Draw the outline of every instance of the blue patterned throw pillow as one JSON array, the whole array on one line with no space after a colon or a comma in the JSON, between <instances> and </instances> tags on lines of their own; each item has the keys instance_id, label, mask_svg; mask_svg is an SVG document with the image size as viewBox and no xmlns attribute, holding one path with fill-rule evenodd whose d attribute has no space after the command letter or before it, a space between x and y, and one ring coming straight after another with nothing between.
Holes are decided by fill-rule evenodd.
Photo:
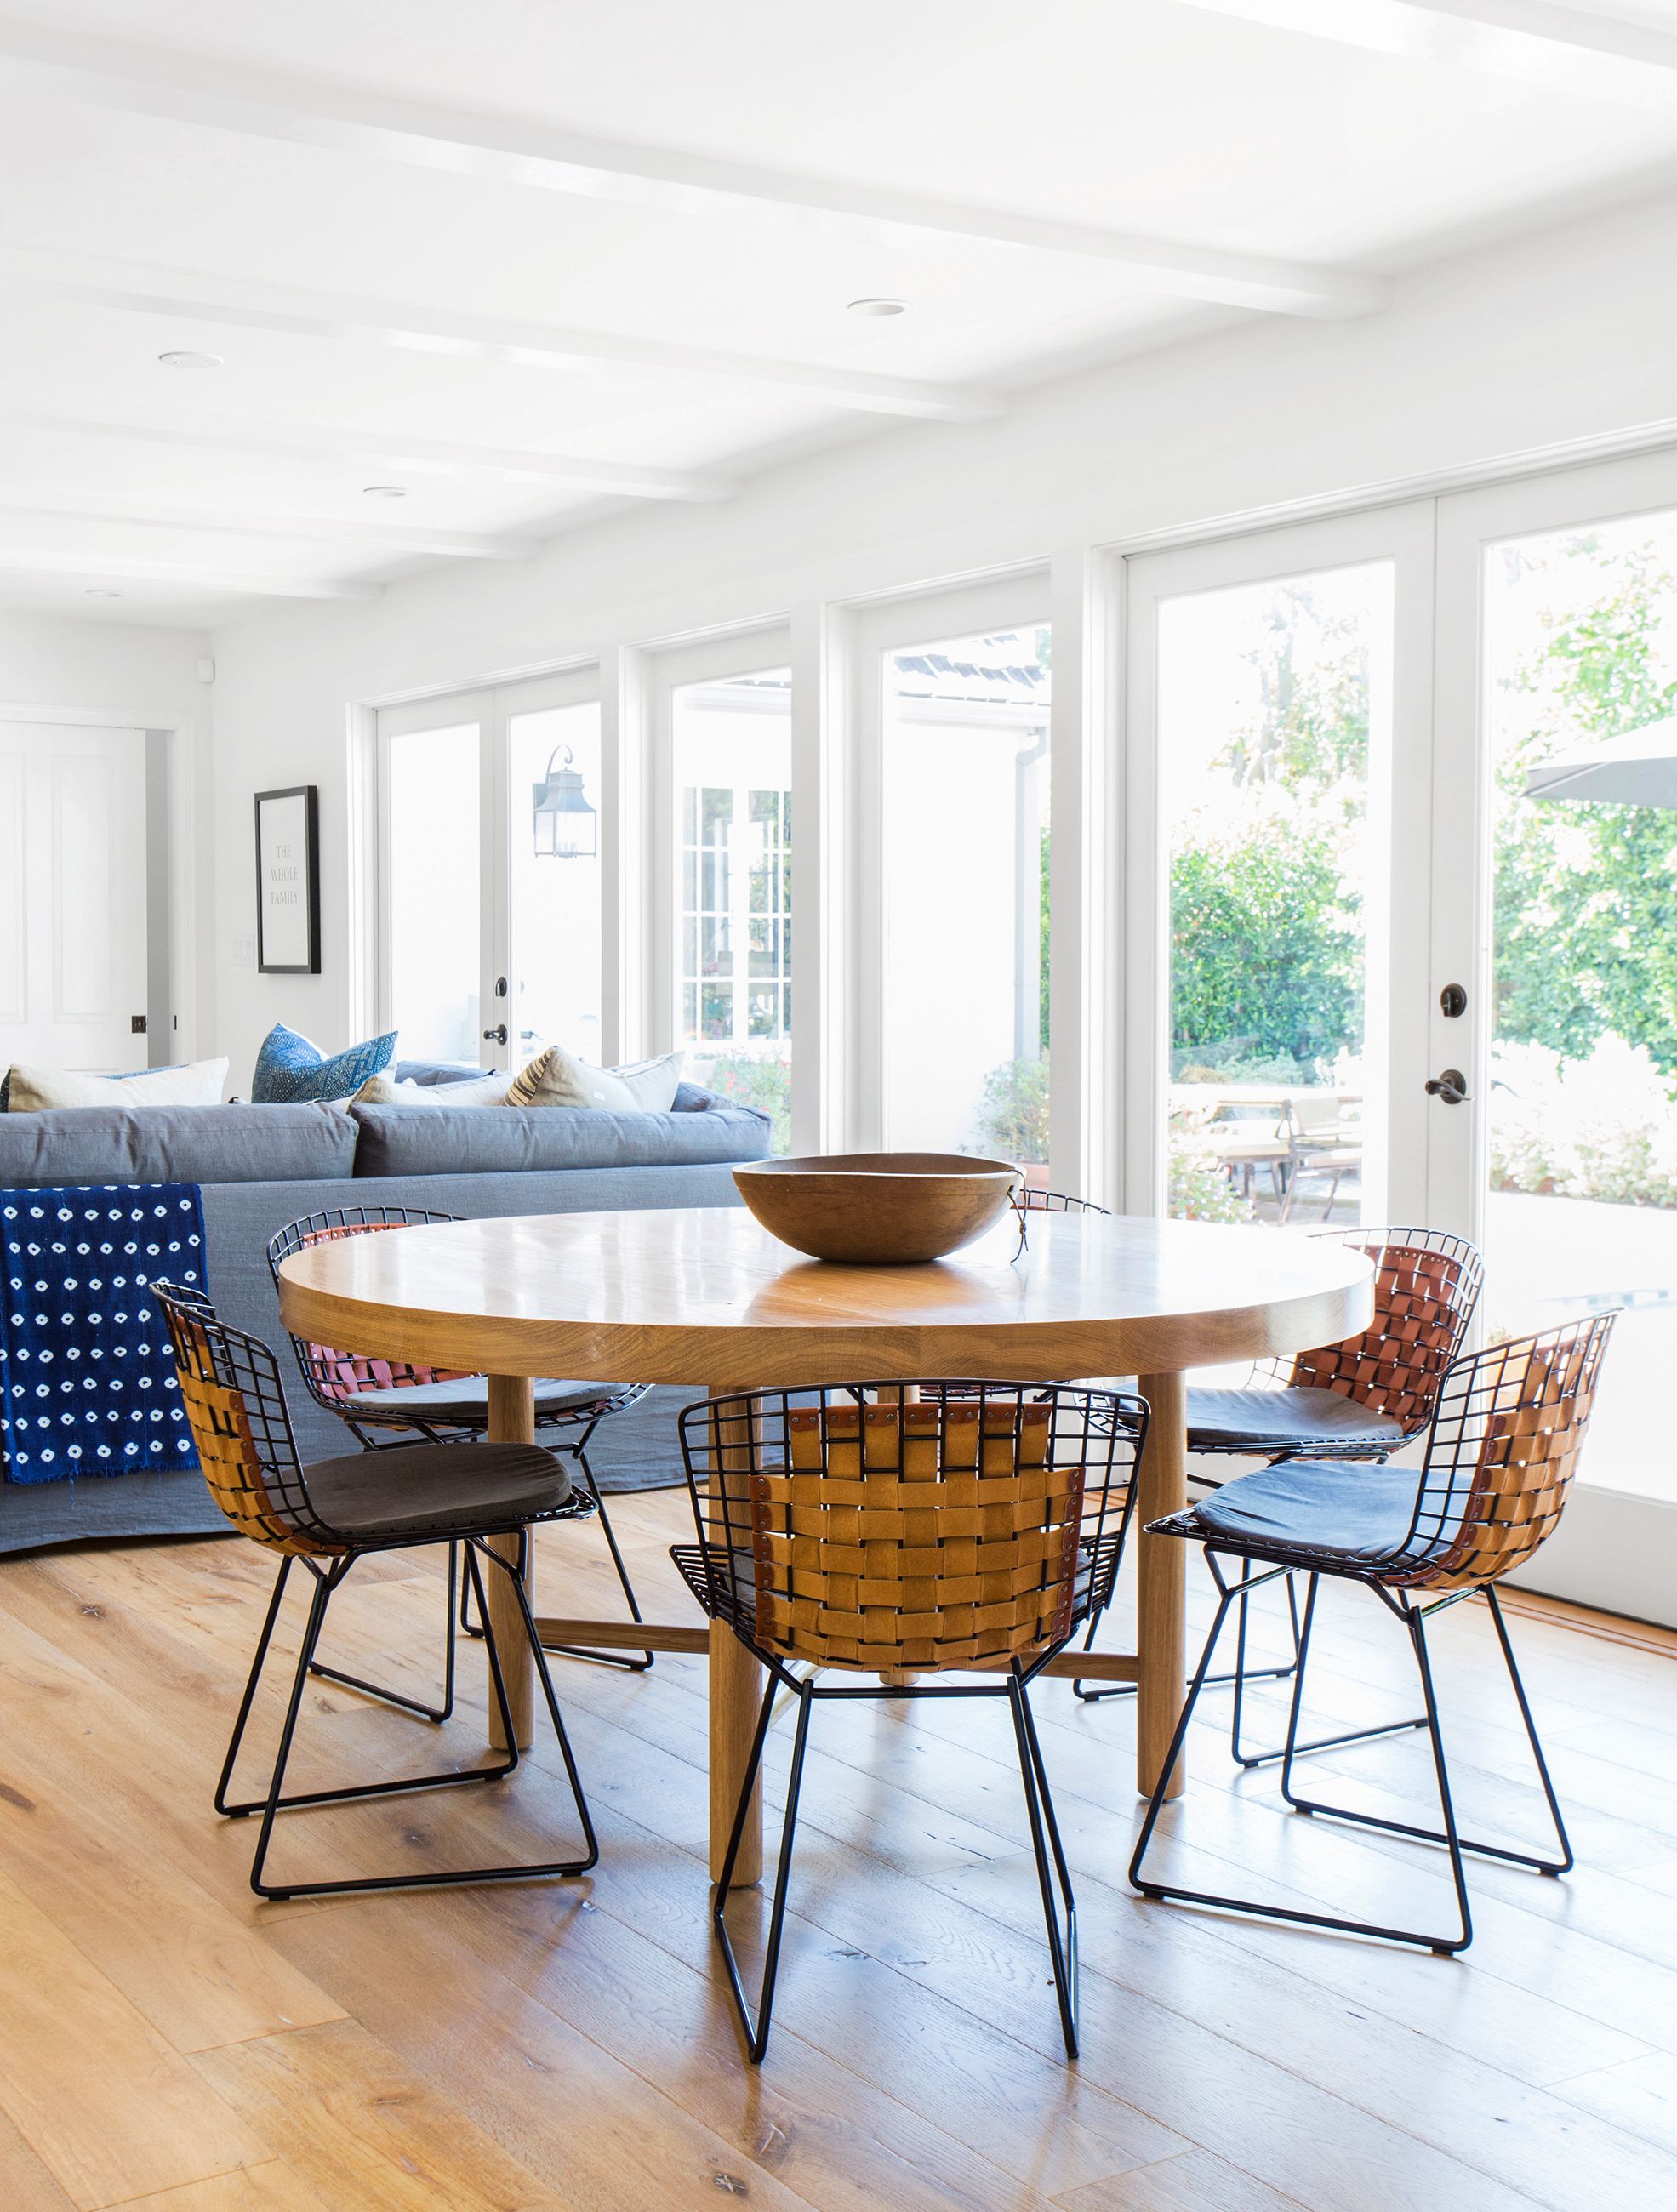
<instances>
[{"instance_id":1,"label":"blue patterned throw pillow","mask_svg":"<svg viewBox=\"0 0 1677 2212\"><path fill-rule=\"evenodd\" d=\"M398 1033L392 1031L328 1058L307 1039L282 1024L275 1024L259 1050L252 1078L252 1103L284 1103L341 1100L352 1097L369 1077L386 1068L394 1059Z\"/></svg>"}]
</instances>

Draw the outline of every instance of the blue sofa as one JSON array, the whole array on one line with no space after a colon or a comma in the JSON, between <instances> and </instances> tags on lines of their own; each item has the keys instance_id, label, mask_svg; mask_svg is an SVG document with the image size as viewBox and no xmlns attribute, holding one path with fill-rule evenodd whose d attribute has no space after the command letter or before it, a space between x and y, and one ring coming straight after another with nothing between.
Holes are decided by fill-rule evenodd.
<instances>
[{"instance_id":1,"label":"blue sofa","mask_svg":"<svg viewBox=\"0 0 1677 2212\"><path fill-rule=\"evenodd\" d=\"M224 1317L267 1340L279 1353L304 1461L344 1449L343 1427L306 1397L280 1322L264 1251L270 1237L289 1220L319 1208L359 1203L409 1205L475 1218L563 1212L738 1204L731 1166L767 1154L769 1120L754 1108L684 1085L670 1113L624 1115L590 1110L300 1105L86 1109L0 1115L0 1189L100 1183L197 1182L202 1191L210 1291ZM221 1530L226 1527L196 1473L24 1485L0 1481L0 1553L80 1539ZM690 1394L656 1389L603 1427L589 1456L605 1481L625 1487L643 1473L665 1478L677 1462L673 1419ZM412 1070L419 1080L445 1082L454 1070Z\"/></svg>"}]
</instances>

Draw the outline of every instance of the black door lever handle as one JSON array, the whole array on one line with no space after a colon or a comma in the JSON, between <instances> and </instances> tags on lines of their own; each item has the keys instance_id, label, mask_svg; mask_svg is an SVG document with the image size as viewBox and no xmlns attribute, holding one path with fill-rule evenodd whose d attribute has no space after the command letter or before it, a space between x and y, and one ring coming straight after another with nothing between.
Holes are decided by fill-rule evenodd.
<instances>
[{"instance_id":1,"label":"black door lever handle","mask_svg":"<svg viewBox=\"0 0 1677 2212\"><path fill-rule=\"evenodd\" d=\"M1425 1087L1428 1094L1437 1097L1446 1103L1454 1105L1467 1102L1468 1096L1465 1077L1460 1069L1446 1068L1437 1077L1427 1081Z\"/></svg>"}]
</instances>

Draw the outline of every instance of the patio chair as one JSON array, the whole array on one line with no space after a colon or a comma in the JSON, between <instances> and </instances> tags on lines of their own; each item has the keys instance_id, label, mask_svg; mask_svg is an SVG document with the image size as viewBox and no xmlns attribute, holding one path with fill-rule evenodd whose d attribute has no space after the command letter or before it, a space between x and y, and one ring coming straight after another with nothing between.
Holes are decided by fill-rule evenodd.
<instances>
[{"instance_id":1,"label":"patio chair","mask_svg":"<svg viewBox=\"0 0 1677 2212\"><path fill-rule=\"evenodd\" d=\"M1285 1171L1285 1188L1278 1218L1282 1224L1289 1221L1304 1176L1326 1175L1329 1179L1328 1193L1322 1218L1329 1222L1341 1180L1347 1176L1361 1176L1364 1132L1360 1121L1345 1119L1343 1100L1334 1091L1302 1090L1290 1094L1285 1109L1288 1152Z\"/></svg>"},{"instance_id":2,"label":"patio chair","mask_svg":"<svg viewBox=\"0 0 1677 2212\"><path fill-rule=\"evenodd\" d=\"M1149 1525L1150 1534L1202 1543L1219 1590L1216 1614L1131 1860L1130 1880L1143 1896L1249 1913L1294 1923L1459 1952L1473 1940L1463 1854L1470 1852L1559 1876L1574 1860L1496 1589L1498 1580L1530 1559L1559 1523L1584 1443L1600 1364L1616 1315L1609 1314L1492 1347L1452 1367L1432 1413L1423 1468L1376 1470L1290 1458L1232 1482L1193 1507ZM1302 1572L1309 1577L1280 1777L1282 1796L1291 1808L1447 1849L1460 1925L1437 1935L1158 1882L1143 1873L1167 1793L1229 1612L1267 1581ZM1443 1826L1421 1826L1297 1793L1292 1771L1320 1583L1324 1576L1369 1588L1408 1633L1425 1710L1404 1727L1427 1730ZM1553 1852L1535 1853L1462 1836L1456 1821L1428 1648L1428 1624L1446 1610L1481 1595L1486 1599L1556 1838ZM1236 1579L1227 1578L1218 1561L1230 1557L1240 1563Z\"/></svg>"},{"instance_id":3,"label":"patio chair","mask_svg":"<svg viewBox=\"0 0 1677 2212\"><path fill-rule=\"evenodd\" d=\"M489 1421L486 1377L367 1357L315 1344L293 1335L290 1341L306 1388L317 1406L343 1420L366 1449L386 1449L417 1436L433 1443L462 1443L486 1435ZM648 1387L543 1378L534 1382L536 1430L552 1449L565 1451L598 1519L632 1621L643 1616L604 1500L586 1454L598 1422L638 1401ZM387 1204L325 1208L291 1221L274 1235L266 1249L276 1288L283 1261L319 1243L407 1227L455 1222L460 1216ZM547 1647L556 1653L641 1672L652 1668L654 1654ZM469 1635L481 1638L482 1629L471 1620L465 1586L460 1590L460 1623Z\"/></svg>"},{"instance_id":4,"label":"patio chair","mask_svg":"<svg viewBox=\"0 0 1677 2212\"><path fill-rule=\"evenodd\" d=\"M806 1745L815 1706L832 1699L959 1697L1008 1700L1066 2052L1077 2055L1075 1903L1028 1694L1030 1683L1083 1622L1109 1601L1133 1494L1133 1469L1147 1425L1142 1401L1067 1385L1042 1389L921 1382L917 1401L902 1403L904 1384L741 1393L687 1408L680 1428L699 1540L671 1554L708 1619L726 1624L769 1672L712 1914L751 2063L760 2063L769 2039ZM780 1688L790 1693L799 1715L756 2014L744 1990L726 1918L731 1884ZM937 1677L933 1680L859 1680L879 1674Z\"/></svg>"},{"instance_id":5,"label":"patio chair","mask_svg":"<svg viewBox=\"0 0 1677 2212\"><path fill-rule=\"evenodd\" d=\"M206 1482L217 1505L234 1528L281 1559L215 1794L215 1810L233 1820L261 1815L249 1881L258 1896L272 1899L580 1875L597 1863L598 1848L589 1812L520 1572L485 1540L515 1534L526 1544L533 1524L584 1517L593 1510L550 1452L534 1445L428 1441L301 1464L275 1355L263 1341L221 1321L203 1294L159 1280L150 1286L168 1328L179 1383ZM331 1600L362 1559L434 1544L448 1547L451 1584L459 1554L483 1618L490 1679L507 1754L495 1764L285 1795L284 1782L306 1690ZM520 1759L498 1644L485 1598L483 1564L509 1577L583 1833L583 1855L559 1861L274 1884L264 1878L272 1832L279 1811L498 1781L511 1774ZM311 1604L267 1790L254 1800L231 1801L234 1772L294 1565L313 1580ZM443 1707L432 1710L384 1690L372 1693L440 1724L453 1702L453 1647L449 1637Z\"/></svg>"}]
</instances>

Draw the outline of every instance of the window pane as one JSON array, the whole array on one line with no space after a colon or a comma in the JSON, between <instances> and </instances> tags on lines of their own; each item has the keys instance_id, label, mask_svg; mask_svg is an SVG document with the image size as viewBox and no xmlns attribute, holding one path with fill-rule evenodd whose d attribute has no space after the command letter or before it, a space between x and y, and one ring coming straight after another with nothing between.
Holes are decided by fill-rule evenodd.
<instances>
[{"instance_id":1,"label":"window pane","mask_svg":"<svg viewBox=\"0 0 1677 2212\"><path fill-rule=\"evenodd\" d=\"M1619 1490L1677 1500L1677 1437L1667 1416L1664 1384L1677 1358L1677 812L1656 804L1529 799L1526 776L1546 758L1667 721L1677 712L1677 515L1668 512L1489 547L1485 594L1492 781L1494 903L1484 1318L1492 1340L1555 1326L1575 1315L1623 1307L1601 1377L1580 1477Z\"/></svg>"},{"instance_id":2,"label":"window pane","mask_svg":"<svg viewBox=\"0 0 1677 2212\"><path fill-rule=\"evenodd\" d=\"M601 1061L601 861L598 852L598 816L580 817L594 843L593 854L538 854L533 821L534 795L551 762L556 772L568 764L582 777L582 799L598 811L601 795L599 710L597 702L509 717L510 874L513 972L509 979L510 1060L514 1067L546 1043L559 1043L595 1065Z\"/></svg>"},{"instance_id":3,"label":"window pane","mask_svg":"<svg viewBox=\"0 0 1677 2212\"><path fill-rule=\"evenodd\" d=\"M400 1057L478 1062L480 1038L479 775L478 728L475 723L394 737L388 744L388 850L392 1024L398 1029Z\"/></svg>"},{"instance_id":4,"label":"window pane","mask_svg":"<svg viewBox=\"0 0 1677 2212\"><path fill-rule=\"evenodd\" d=\"M681 849L677 856L678 984L677 1006L690 1079L762 1107L773 1115L773 1149L784 1153L790 1147L790 872L789 868L790 674L781 670L677 688L671 698L671 723Z\"/></svg>"},{"instance_id":5,"label":"window pane","mask_svg":"<svg viewBox=\"0 0 1677 2212\"><path fill-rule=\"evenodd\" d=\"M888 1149L972 1150L1039 1167L1045 1181L1048 1153L1048 929L1049 634L1046 627L933 643L884 655L882 760L884 910L883 1036L884 1138Z\"/></svg>"},{"instance_id":6,"label":"window pane","mask_svg":"<svg viewBox=\"0 0 1677 2212\"><path fill-rule=\"evenodd\" d=\"M1385 966L1385 840L1370 836L1370 815L1383 823L1389 753L1393 569L1384 562L1172 599L1158 610L1161 814L1170 863L1169 1212L1176 1217L1348 1224L1378 1217L1383 1070L1374 1063L1387 1030L1377 1003Z\"/></svg>"}]
</instances>

